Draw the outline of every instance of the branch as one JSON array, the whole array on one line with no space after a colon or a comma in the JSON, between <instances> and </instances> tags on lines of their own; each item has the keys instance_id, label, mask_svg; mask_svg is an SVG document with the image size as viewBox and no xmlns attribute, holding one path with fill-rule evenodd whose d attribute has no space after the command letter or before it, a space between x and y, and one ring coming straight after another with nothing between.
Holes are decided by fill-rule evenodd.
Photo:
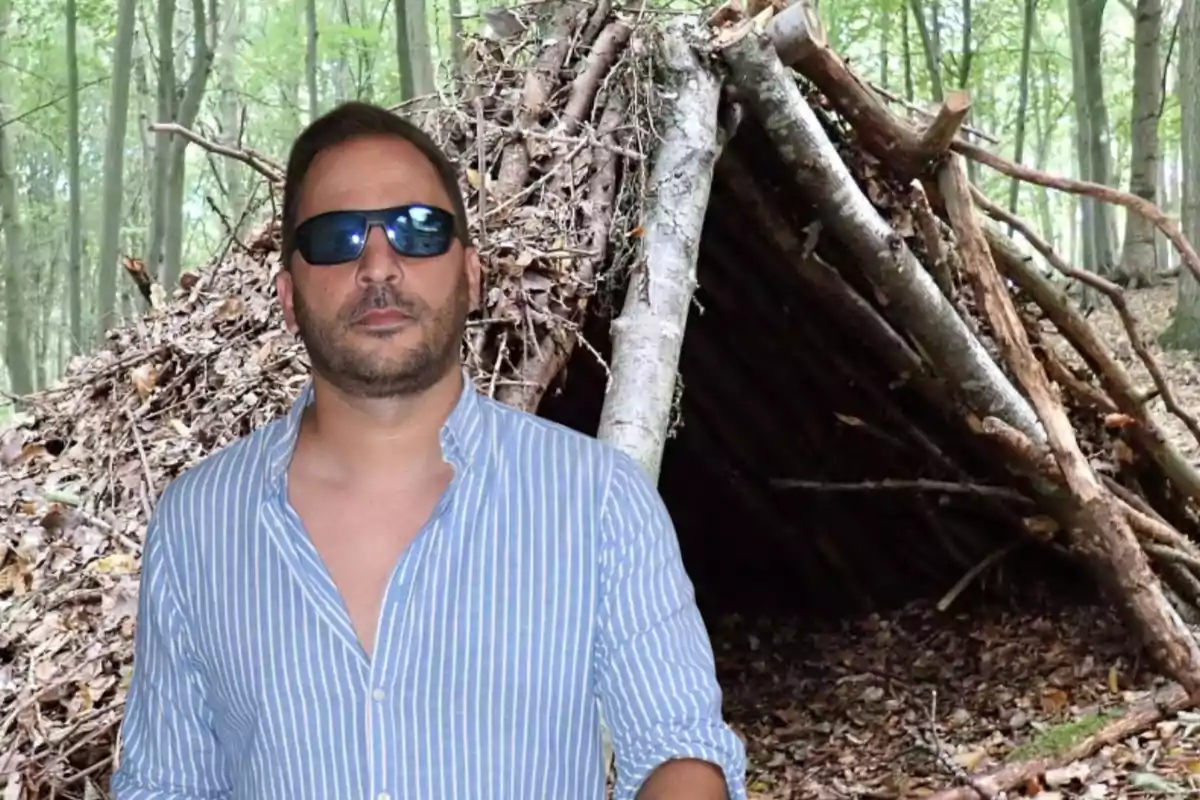
<instances>
[{"instance_id":1,"label":"branch","mask_svg":"<svg viewBox=\"0 0 1200 800\"><path fill-rule=\"evenodd\" d=\"M697 281L696 271L701 235L710 196L714 166L721 152L718 120L721 80L697 54L684 30L666 26L657 45L659 65L675 89L671 103L664 109L659 141L645 193L651 200L645 212L640 268L632 269L623 307L611 325L612 337L611 369L613 377L601 411L597 436L633 457L653 480L657 480L676 390L676 376L688 314Z\"/></svg>"},{"instance_id":2,"label":"branch","mask_svg":"<svg viewBox=\"0 0 1200 800\"><path fill-rule=\"evenodd\" d=\"M1163 433L1148 412L1142 399L1124 368L1115 358L1109 346L1055 285L1040 273L1017 247L1015 242L999 230L999 226L989 222L985 227L985 235L994 255L1003 263L1005 273L1036 302L1046 316L1095 373L1101 384L1120 410L1138 422L1131 431L1138 442L1182 493L1200 503L1200 475Z\"/></svg>"},{"instance_id":3,"label":"branch","mask_svg":"<svg viewBox=\"0 0 1200 800\"><path fill-rule=\"evenodd\" d=\"M833 492L864 492L894 490L967 494L992 497L1024 503L1032 502L1023 493L1007 487L974 484L928 479L883 479L874 481L852 482L830 482L796 479L771 479L770 484L778 488L797 488Z\"/></svg>"},{"instance_id":4,"label":"branch","mask_svg":"<svg viewBox=\"0 0 1200 800\"><path fill-rule=\"evenodd\" d=\"M179 135L211 152L240 161L254 169L274 184L283 184L285 172L281 167L265 157L249 149L237 149L210 141L197 133L176 123L153 123L148 126L148 130Z\"/></svg>"},{"instance_id":5,"label":"branch","mask_svg":"<svg viewBox=\"0 0 1200 800\"><path fill-rule=\"evenodd\" d=\"M1174 245L1191 272L1200 280L1200 257L1183 234L1178 222L1170 218L1154 203L1127 192L1091 182L1057 176L1014 163L979 146L955 139L950 149L973 160L986 165L1008 176L1031 183L1070 193L1089 196L1109 203L1123 206L1140 215L1161 231Z\"/></svg>"},{"instance_id":6,"label":"branch","mask_svg":"<svg viewBox=\"0 0 1200 800\"><path fill-rule=\"evenodd\" d=\"M867 81L867 86L886 100L902 105L907 109L927 119L933 120L936 115L872 82ZM998 145L1002 143L1000 139L995 136L970 125L962 125L961 130L971 135Z\"/></svg>"},{"instance_id":7,"label":"branch","mask_svg":"<svg viewBox=\"0 0 1200 800\"><path fill-rule=\"evenodd\" d=\"M887 301L888 310L903 322L939 374L954 381L964 400L982 416L997 416L1038 442L1044 439L1036 415L970 330L901 237L896 234L859 187L769 40L745 26L740 34L716 45L749 112L757 116L799 190L818 207L823 226L832 231Z\"/></svg>"},{"instance_id":8,"label":"branch","mask_svg":"<svg viewBox=\"0 0 1200 800\"><path fill-rule=\"evenodd\" d=\"M972 186L972 195L978 205L992 217L1008 224L1023 235L1038 252L1058 271L1064 275L1091 286L1107 296L1117 311L1132 346L1150 375L1167 409L1183 422L1196 440L1200 444L1200 422L1180 405L1158 362L1150 351L1140 333L1138 322L1130 310L1120 287L1104 278L1087 271L1071 267L1023 220L994 204L976 188Z\"/></svg>"},{"instance_id":9,"label":"branch","mask_svg":"<svg viewBox=\"0 0 1200 800\"><path fill-rule=\"evenodd\" d=\"M972 199L963 159L953 154L939 168L938 181L951 222L959 236L964 265L986 319L990 322L999 349L1033 404L1044 425L1047 443L1076 505L1074 509L1079 531L1077 543L1093 566L1116 591L1117 598L1133 617L1155 662L1168 674L1200 699L1200 650L1169 604L1151 570L1147 558L1116 499L1100 483L1078 443L1069 417L1055 398L1047 376L1036 357L1010 295L991 256Z\"/></svg>"},{"instance_id":10,"label":"branch","mask_svg":"<svg viewBox=\"0 0 1200 800\"><path fill-rule=\"evenodd\" d=\"M1082 739L1057 756L1031 760L1007 765L985 775L973 777L971 785L957 787L928 796L925 800L974 800L991 797L1014 788L1039 777L1048 771L1090 757L1104 747L1115 744L1150 728L1158 722L1193 706L1194 702L1181 686L1173 686L1136 705L1121 717L1109 723L1093 734Z\"/></svg>"},{"instance_id":11,"label":"branch","mask_svg":"<svg viewBox=\"0 0 1200 800\"><path fill-rule=\"evenodd\" d=\"M953 139L957 126L948 132L949 125L960 112L958 123L969 109L966 92L960 93L949 110L943 109L926 131L922 132L894 114L873 90L849 69L842 59L828 45L823 25L811 0L796 0L766 24L764 34L774 47L783 65L800 70L850 124L867 149L904 176L913 177L927 171L929 164L945 151L946 135Z\"/></svg>"}]
</instances>

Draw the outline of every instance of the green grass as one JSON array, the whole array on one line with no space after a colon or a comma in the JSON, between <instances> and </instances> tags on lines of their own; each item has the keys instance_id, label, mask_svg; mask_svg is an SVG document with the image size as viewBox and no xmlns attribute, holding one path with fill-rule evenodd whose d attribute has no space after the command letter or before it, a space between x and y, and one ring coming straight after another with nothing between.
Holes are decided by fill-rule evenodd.
<instances>
[{"instance_id":1,"label":"green grass","mask_svg":"<svg viewBox=\"0 0 1200 800\"><path fill-rule=\"evenodd\" d=\"M1050 727L1038 733L1034 738L1011 751L1006 760L1013 762L1041 758L1054 757L1066 751L1083 739L1095 733L1111 720L1120 716L1120 709L1110 709L1085 716L1078 719Z\"/></svg>"}]
</instances>

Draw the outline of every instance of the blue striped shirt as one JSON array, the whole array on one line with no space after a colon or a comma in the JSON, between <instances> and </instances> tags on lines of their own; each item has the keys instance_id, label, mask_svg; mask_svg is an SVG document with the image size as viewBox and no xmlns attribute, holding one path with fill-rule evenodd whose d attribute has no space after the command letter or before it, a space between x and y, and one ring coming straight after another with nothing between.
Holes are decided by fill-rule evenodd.
<instances>
[{"instance_id":1,"label":"blue striped shirt","mask_svg":"<svg viewBox=\"0 0 1200 800\"><path fill-rule=\"evenodd\" d=\"M313 399L310 384L286 415L211 455L167 485L149 525L143 555L134 669L123 722L122 749L111 787L117 800L224 798L265 800L599 800L604 794L600 730L601 713L612 732L617 772L616 799L631 800L651 770L672 757L694 757L722 768L732 800L744 799L744 746L724 721L713 655L665 506L635 461L595 439L491 400L467 384L441 431L442 450L455 475L429 521L397 563L386 588L373 658L364 653L334 583L286 497L286 474L304 405Z\"/></svg>"}]
</instances>

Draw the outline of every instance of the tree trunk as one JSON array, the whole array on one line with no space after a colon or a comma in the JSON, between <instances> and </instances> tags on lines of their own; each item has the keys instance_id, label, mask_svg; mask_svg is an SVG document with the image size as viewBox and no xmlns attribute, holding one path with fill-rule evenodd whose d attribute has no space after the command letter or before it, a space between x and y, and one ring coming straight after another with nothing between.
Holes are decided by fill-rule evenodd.
<instances>
[{"instance_id":1,"label":"tree trunk","mask_svg":"<svg viewBox=\"0 0 1200 800\"><path fill-rule=\"evenodd\" d=\"M73 355L81 352L83 343L82 324L82 274L83 246L80 149L80 96L77 45L77 0L66 0L66 49L67 93L66 102L67 126L69 210L68 215L68 266L65 290L68 296L69 316L69 352Z\"/></svg>"},{"instance_id":2,"label":"tree trunk","mask_svg":"<svg viewBox=\"0 0 1200 800\"><path fill-rule=\"evenodd\" d=\"M1030 105L1029 97L1030 67L1033 32L1035 23L1036 0L1025 0L1024 7L1022 46L1019 73L1019 96L1015 135L1013 160L1017 163L1021 163L1024 157L1024 149L1027 126L1026 122ZM1010 183L1009 210L1014 214L1018 214L1018 201L1020 182L1014 177Z\"/></svg>"},{"instance_id":3,"label":"tree trunk","mask_svg":"<svg viewBox=\"0 0 1200 800\"><path fill-rule=\"evenodd\" d=\"M318 56L318 32L316 0L305 0L305 16L307 24L306 47L306 68L305 72L307 83L309 122L315 120L319 115L318 74L317 60Z\"/></svg>"},{"instance_id":4,"label":"tree trunk","mask_svg":"<svg viewBox=\"0 0 1200 800\"><path fill-rule=\"evenodd\" d=\"M189 143L181 136L171 136L171 142L168 186L165 198L167 204L164 243L164 261L157 280L169 292L177 285L181 267L183 244L183 204L186 175L186 151ZM217 16L216 0L209 0L210 5L206 12L205 0L193 0L193 50L192 65L175 121L188 130L194 126L206 88L214 57L213 48L217 37L210 27L215 28Z\"/></svg>"},{"instance_id":5,"label":"tree trunk","mask_svg":"<svg viewBox=\"0 0 1200 800\"><path fill-rule=\"evenodd\" d=\"M103 191L104 216L99 253L98 333L101 337L116 324L116 284L123 201L125 138L126 133L136 4L135 0L120 0L111 81L111 97L104 166Z\"/></svg>"},{"instance_id":6,"label":"tree trunk","mask_svg":"<svg viewBox=\"0 0 1200 800\"><path fill-rule=\"evenodd\" d=\"M1200 241L1200 0L1182 0L1178 37L1179 54L1177 87L1181 111L1181 211L1180 216L1183 232L1189 241ZM1178 298L1172 322L1161 338L1164 345L1200 352L1200 286L1187 268L1181 268L1178 283Z\"/></svg>"},{"instance_id":7,"label":"tree trunk","mask_svg":"<svg viewBox=\"0 0 1200 800\"><path fill-rule=\"evenodd\" d=\"M153 169L150 176L149 211L150 223L143 259L147 269L152 275L159 276L166 257L165 246L168 208L167 197L170 185L171 147L172 134L159 131L154 134L154 148ZM158 73L155 115L155 122L177 121L175 50L174 44L176 0L158 0L157 8L158 56Z\"/></svg>"},{"instance_id":8,"label":"tree trunk","mask_svg":"<svg viewBox=\"0 0 1200 800\"><path fill-rule=\"evenodd\" d=\"M11 392L18 396L27 394L34 390L33 374L30 362L31 353L27 337L28 323L25 316L24 274L28 268L24 250L23 234L16 189L16 173L11 141L16 128L7 121L14 113L10 107L5 86L11 86L9 77L0 77L0 232L4 235L6 246L3 272L5 295L5 360L8 369ZM11 0L0 0L0 76L10 68L7 55L12 9Z\"/></svg>"},{"instance_id":9,"label":"tree trunk","mask_svg":"<svg viewBox=\"0 0 1200 800\"><path fill-rule=\"evenodd\" d=\"M1151 202L1157 201L1159 146L1158 126L1161 97L1161 67L1160 48L1162 9L1161 0L1138 0L1136 8L1134 74L1131 126L1130 192ZM1154 285L1157 281L1158 270L1155 231L1150 222L1139 214L1125 214L1126 223L1120 269L1121 276L1131 288Z\"/></svg>"}]
</instances>

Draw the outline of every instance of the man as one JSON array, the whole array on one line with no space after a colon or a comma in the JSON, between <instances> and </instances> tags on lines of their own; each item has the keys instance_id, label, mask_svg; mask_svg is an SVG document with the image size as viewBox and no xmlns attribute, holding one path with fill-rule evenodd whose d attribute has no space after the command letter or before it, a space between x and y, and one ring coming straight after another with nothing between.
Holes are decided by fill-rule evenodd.
<instances>
[{"instance_id":1,"label":"man","mask_svg":"<svg viewBox=\"0 0 1200 800\"><path fill-rule=\"evenodd\" d=\"M602 714L613 732L618 800L702 800L745 797L743 744L723 722L713 657L670 520L654 488L632 460L589 437L490 400L473 389L459 360L466 315L479 307L481 278L453 168L427 136L384 109L351 102L315 121L298 138L289 157L282 213L283 265L276 285L288 329L302 338L312 363L312 379L288 415L221 450L173 481L162 494L145 541L134 666L113 793L117 800L216 798L262 800L599 800L604 793L599 724Z\"/></svg>"}]
</instances>

